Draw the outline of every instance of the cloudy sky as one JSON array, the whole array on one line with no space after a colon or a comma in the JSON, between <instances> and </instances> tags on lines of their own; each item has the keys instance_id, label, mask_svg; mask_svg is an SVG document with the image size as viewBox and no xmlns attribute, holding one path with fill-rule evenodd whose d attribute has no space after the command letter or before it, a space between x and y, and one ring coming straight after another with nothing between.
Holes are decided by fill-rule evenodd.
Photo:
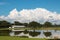
<instances>
[{"instance_id":1,"label":"cloudy sky","mask_svg":"<svg viewBox=\"0 0 60 40\"><path fill-rule=\"evenodd\" d=\"M60 0L0 0L0 20L2 20L3 19L11 22L15 21L24 22L28 22L26 23L33 21L39 22L40 23L44 23L46 21L52 22L53 23L60 24Z\"/></svg>"}]
</instances>

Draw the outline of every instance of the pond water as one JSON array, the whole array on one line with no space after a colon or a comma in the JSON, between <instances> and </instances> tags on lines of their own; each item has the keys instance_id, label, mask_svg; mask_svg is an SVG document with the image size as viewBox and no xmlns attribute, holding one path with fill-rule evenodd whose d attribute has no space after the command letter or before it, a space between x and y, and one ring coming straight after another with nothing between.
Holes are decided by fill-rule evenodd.
<instances>
[{"instance_id":1,"label":"pond water","mask_svg":"<svg viewBox=\"0 0 60 40\"><path fill-rule=\"evenodd\" d=\"M60 30L35 30L35 32L39 32L41 33L37 36L33 37L29 35L29 32L28 34L24 34L23 32L19 34L15 35L15 31L12 31L10 34L10 36L24 36L22 35L27 36L29 36L29 38L57 38L55 37L60 38ZM44 32L51 32L51 36L46 37L44 34ZM28 31L32 31L34 30L30 30Z\"/></svg>"},{"instance_id":2,"label":"pond water","mask_svg":"<svg viewBox=\"0 0 60 40\"><path fill-rule=\"evenodd\" d=\"M5 30L0 30L0 36L28 36L30 38L60 38L60 30L38 30L32 31L34 30L29 30L27 31L26 29L25 33L23 30L17 31ZM43 34L45 33L43 32L49 32L47 33ZM47 35L47 36L46 37L46 35Z\"/></svg>"}]
</instances>

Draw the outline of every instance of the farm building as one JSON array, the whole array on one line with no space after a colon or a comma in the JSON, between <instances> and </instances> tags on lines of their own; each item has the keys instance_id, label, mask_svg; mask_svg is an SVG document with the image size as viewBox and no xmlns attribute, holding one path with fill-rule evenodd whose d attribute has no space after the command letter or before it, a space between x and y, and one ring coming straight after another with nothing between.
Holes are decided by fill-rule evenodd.
<instances>
[{"instance_id":1,"label":"farm building","mask_svg":"<svg viewBox=\"0 0 60 40\"><path fill-rule=\"evenodd\" d=\"M9 28L12 28L12 31L23 31L23 30L20 30L16 28L25 28L25 26L24 25L12 25L12 27L9 27ZM17 29L17 30L16 30Z\"/></svg>"}]
</instances>

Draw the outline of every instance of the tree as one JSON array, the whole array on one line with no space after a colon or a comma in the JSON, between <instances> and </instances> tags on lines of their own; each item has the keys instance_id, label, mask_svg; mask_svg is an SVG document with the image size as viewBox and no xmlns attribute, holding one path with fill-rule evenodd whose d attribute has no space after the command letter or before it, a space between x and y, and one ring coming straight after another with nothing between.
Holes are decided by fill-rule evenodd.
<instances>
[{"instance_id":1,"label":"tree","mask_svg":"<svg viewBox=\"0 0 60 40\"><path fill-rule=\"evenodd\" d=\"M52 25L52 23L50 22L46 22L45 21L44 26L49 27L53 26Z\"/></svg>"},{"instance_id":2,"label":"tree","mask_svg":"<svg viewBox=\"0 0 60 40\"><path fill-rule=\"evenodd\" d=\"M33 21L29 23L29 27L31 27L35 28L41 26L41 24L34 21Z\"/></svg>"},{"instance_id":3,"label":"tree","mask_svg":"<svg viewBox=\"0 0 60 40\"><path fill-rule=\"evenodd\" d=\"M28 23L24 23L22 24L26 27L28 27Z\"/></svg>"},{"instance_id":4,"label":"tree","mask_svg":"<svg viewBox=\"0 0 60 40\"><path fill-rule=\"evenodd\" d=\"M17 21L16 22L15 20L14 25L22 25L24 24Z\"/></svg>"},{"instance_id":5,"label":"tree","mask_svg":"<svg viewBox=\"0 0 60 40\"><path fill-rule=\"evenodd\" d=\"M2 21L0 21L0 28L7 28L11 26L11 23L8 22L4 20Z\"/></svg>"},{"instance_id":6,"label":"tree","mask_svg":"<svg viewBox=\"0 0 60 40\"><path fill-rule=\"evenodd\" d=\"M30 22L28 26L32 28L33 28L34 32L36 28L39 27L40 27L40 23L38 23L34 21L33 21L31 22Z\"/></svg>"}]
</instances>

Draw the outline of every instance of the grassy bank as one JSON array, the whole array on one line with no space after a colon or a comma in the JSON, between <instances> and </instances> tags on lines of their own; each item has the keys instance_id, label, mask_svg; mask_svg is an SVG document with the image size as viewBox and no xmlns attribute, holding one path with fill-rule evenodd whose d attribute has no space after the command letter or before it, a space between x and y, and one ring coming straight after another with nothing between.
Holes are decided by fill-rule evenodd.
<instances>
[{"instance_id":1,"label":"grassy bank","mask_svg":"<svg viewBox=\"0 0 60 40\"><path fill-rule=\"evenodd\" d=\"M34 30L32 29L39 30L60 30L60 27L47 27L35 28L28 28L24 27L26 28L0 28L0 30L13 30L11 29L20 30L26 30L24 29L30 30Z\"/></svg>"},{"instance_id":2,"label":"grassy bank","mask_svg":"<svg viewBox=\"0 0 60 40\"><path fill-rule=\"evenodd\" d=\"M0 36L0 40L46 40L46 39L34 38L23 38L17 37L5 36Z\"/></svg>"},{"instance_id":3,"label":"grassy bank","mask_svg":"<svg viewBox=\"0 0 60 40\"><path fill-rule=\"evenodd\" d=\"M26 30L24 29L30 30L34 30L32 29L39 30L60 30L60 27L42 27L40 28L13 28L16 30Z\"/></svg>"}]
</instances>

